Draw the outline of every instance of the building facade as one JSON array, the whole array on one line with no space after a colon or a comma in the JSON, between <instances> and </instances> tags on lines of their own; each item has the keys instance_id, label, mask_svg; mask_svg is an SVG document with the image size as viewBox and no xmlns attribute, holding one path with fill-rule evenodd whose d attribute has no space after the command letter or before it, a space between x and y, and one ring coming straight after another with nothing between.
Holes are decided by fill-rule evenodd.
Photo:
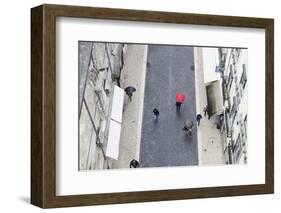
<instances>
[{"instance_id":1,"label":"building facade","mask_svg":"<svg viewBox=\"0 0 281 213\"><path fill-rule=\"evenodd\" d=\"M229 48L218 48L219 61L219 65L221 70L222 84L223 95L224 105L224 111L221 117L221 125L220 125L223 138L224 155L227 164L247 164L247 114L248 96L247 69L248 71L247 54L248 54L247 49Z\"/></svg>"},{"instance_id":2,"label":"building facade","mask_svg":"<svg viewBox=\"0 0 281 213\"><path fill-rule=\"evenodd\" d=\"M110 168L112 163L110 159L106 157L105 150L106 150L109 127L110 114L112 102L113 87L120 84L120 74L123 64L123 45L116 43L81 42L79 42L79 170L105 169Z\"/></svg>"}]
</instances>

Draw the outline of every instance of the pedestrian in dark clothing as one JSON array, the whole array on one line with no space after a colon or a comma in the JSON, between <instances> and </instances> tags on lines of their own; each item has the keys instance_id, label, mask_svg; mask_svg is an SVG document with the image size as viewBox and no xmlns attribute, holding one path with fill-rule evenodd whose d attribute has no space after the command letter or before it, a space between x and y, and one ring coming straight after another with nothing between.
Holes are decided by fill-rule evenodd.
<instances>
[{"instance_id":1,"label":"pedestrian in dark clothing","mask_svg":"<svg viewBox=\"0 0 281 213\"><path fill-rule=\"evenodd\" d=\"M137 160L133 159L134 160L131 160L130 164L130 168L136 168L140 167L139 162Z\"/></svg>"},{"instance_id":2,"label":"pedestrian in dark clothing","mask_svg":"<svg viewBox=\"0 0 281 213\"><path fill-rule=\"evenodd\" d=\"M180 102L176 102L176 109L179 111L182 103Z\"/></svg>"},{"instance_id":3,"label":"pedestrian in dark clothing","mask_svg":"<svg viewBox=\"0 0 281 213\"><path fill-rule=\"evenodd\" d=\"M134 92L136 92L136 88L132 86L127 86L124 90L126 94L127 95L128 95L130 101L132 101L132 97Z\"/></svg>"},{"instance_id":4,"label":"pedestrian in dark clothing","mask_svg":"<svg viewBox=\"0 0 281 213\"><path fill-rule=\"evenodd\" d=\"M200 122L201 118L202 120L202 115L201 114L197 114L196 118L198 126L199 126Z\"/></svg>"},{"instance_id":5,"label":"pedestrian in dark clothing","mask_svg":"<svg viewBox=\"0 0 281 213\"><path fill-rule=\"evenodd\" d=\"M191 137L192 135L193 121L191 120L186 120L188 121L184 122L184 126L182 130L184 130L187 135L188 133Z\"/></svg>"},{"instance_id":6,"label":"pedestrian in dark clothing","mask_svg":"<svg viewBox=\"0 0 281 213\"><path fill-rule=\"evenodd\" d=\"M208 105L206 105L203 110L204 114L205 117L207 114L208 109Z\"/></svg>"},{"instance_id":7,"label":"pedestrian in dark clothing","mask_svg":"<svg viewBox=\"0 0 281 213\"><path fill-rule=\"evenodd\" d=\"M159 119L158 118L160 114L159 110L156 108L153 109L153 114L155 119Z\"/></svg>"}]
</instances>

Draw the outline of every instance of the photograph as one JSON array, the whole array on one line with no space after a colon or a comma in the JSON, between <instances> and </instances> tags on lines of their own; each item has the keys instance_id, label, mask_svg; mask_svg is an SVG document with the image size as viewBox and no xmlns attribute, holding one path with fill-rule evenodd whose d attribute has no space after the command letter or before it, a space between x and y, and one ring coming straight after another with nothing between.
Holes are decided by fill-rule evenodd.
<instances>
[{"instance_id":1,"label":"photograph","mask_svg":"<svg viewBox=\"0 0 281 213\"><path fill-rule=\"evenodd\" d=\"M222 15L213 8L209 13L194 13L165 10L136 9L66 5L43 4L31 8L30 38L31 44L30 65L31 109L30 186L31 204L43 208L52 208L192 199L268 194L274 194L274 19L255 16L248 16L244 13Z\"/></svg>"},{"instance_id":2,"label":"photograph","mask_svg":"<svg viewBox=\"0 0 281 213\"><path fill-rule=\"evenodd\" d=\"M113 169L129 169L154 167L243 165L247 163L247 58L248 49L241 47L211 47L157 44L116 43L95 41L78 41L78 48L79 62L78 69L79 88L78 95L79 140L78 170L83 171Z\"/></svg>"}]
</instances>

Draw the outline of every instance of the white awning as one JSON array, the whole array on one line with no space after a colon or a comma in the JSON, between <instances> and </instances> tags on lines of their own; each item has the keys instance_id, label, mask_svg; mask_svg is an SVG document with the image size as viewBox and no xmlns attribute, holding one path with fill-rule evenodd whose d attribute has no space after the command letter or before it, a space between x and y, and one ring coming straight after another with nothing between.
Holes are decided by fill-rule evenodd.
<instances>
[{"instance_id":1,"label":"white awning","mask_svg":"<svg viewBox=\"0 0 281 213\"><path fill-rule=\"evenodd\" d=\"M119 147L121 131L122 119L123 108L124 96L124 90L117 86L114 86L113 98L112 103L112 108L110 118L109 130L106 151L106 156L116 160L118 160L119 154Z\"/></svg>"},{"instance_id":2,"label":"white awning","mask_svg":"<svg viewBox=\"0 0 281 213\"><path fill-rule=\"evenodd\" d=\"M107 145L106 152L106 156L116 160L118 160L119 152L119 146L121 131L121 124L115 121L111 120L110 121L109 128L109 132Z\"/></svg>"},{"instance_id":3,"label":"white awning","mask_svg":"<svg viewBox=\"0 0 281 213\"><path fill-rule=\"evenodd\" d=\"M117 86L114 86L113 98L112 105L111 115L111 119L116 121L120 123L122 123L123 104L124 100L124 90Z\"/></svg>"},{"instance_id":4,"label":"white awning","mask_svg":"<svg viewBox=\"0 0 281 213\"><path fill-rule=\"evenodd\" d=\"M224 112L223 111L223 98L221 81L217 80L206 84L207 101L208 103L208 108L210 115L211 115Z\"/></svg>"},{"instance_id":5,"label":"white awning","mask_svg":"<svg viewBox=\"0 0 281 213\"><path fill-rule=\"evenodd\" d=\"M220 79L220 75L216 70L219 64L218 55L218 49L216 48L209 48L205 47L203 48L202 49L202 55L204 79L204 83L209 83L217 80Z\"/></svg>"}]
</instances>

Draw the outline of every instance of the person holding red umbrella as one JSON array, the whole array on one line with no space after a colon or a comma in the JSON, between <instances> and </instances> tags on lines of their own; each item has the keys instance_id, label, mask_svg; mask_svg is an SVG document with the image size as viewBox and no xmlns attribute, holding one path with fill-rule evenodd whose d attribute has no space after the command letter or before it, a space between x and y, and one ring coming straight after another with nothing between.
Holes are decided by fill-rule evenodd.
<instances>
[{"instance_id":1,"label":"person holding red umbrella","mask_svg":"<svg viewBox=\"0 0 281 213\"><path fill-rule=\"evenodd\" d=\"M176 95L176 107L178 111L179 111L182 104L185 100L185 95L183 93L179 92L177 92Z\"/></svg>"}]
</instances>

